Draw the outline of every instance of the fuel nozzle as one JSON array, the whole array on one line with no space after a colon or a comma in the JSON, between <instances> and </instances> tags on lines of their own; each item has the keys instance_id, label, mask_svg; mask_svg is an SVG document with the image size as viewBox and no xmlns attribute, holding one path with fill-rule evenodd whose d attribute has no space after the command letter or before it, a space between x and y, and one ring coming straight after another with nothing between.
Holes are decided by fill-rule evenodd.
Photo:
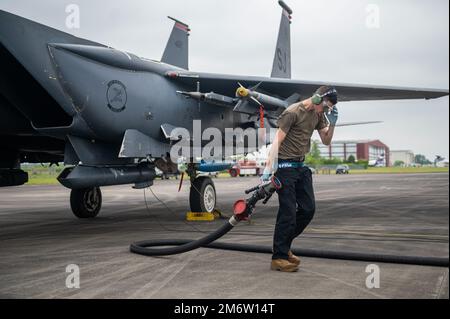
<instances>
[{"instance_id":1,"label":"fuel nozzle","mask_svg":"<svg viewBox=\"0 0 450 319\"><path fill-rule=\"evenodd\" d=\"M246 200L240 200L235 203L233 208L235 218L239 220L239 221L246 220L253 214L256 205L260 200L264 200L263 204L267 203L276 191L282 188L282 184L276 177L272 177L270 181L261 184L245 191L246 195L252 193L251 197Z\"/></svg>"}]
</instances>

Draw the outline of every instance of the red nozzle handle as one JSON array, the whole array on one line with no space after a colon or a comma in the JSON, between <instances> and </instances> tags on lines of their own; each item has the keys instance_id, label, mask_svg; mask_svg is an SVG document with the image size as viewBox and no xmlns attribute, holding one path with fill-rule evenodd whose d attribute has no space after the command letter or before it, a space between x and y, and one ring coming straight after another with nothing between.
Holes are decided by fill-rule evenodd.
<instances>
[{"instance_id":1,"label":"red nozzle handle","mask_svg":"<svg viewBox=\"0 0 450 319\"><path fill-rule=\"evenodd\" d=\"M238 200L235 204L234 203L233 210L235 217L239 220L244 220L248 217L247 214L247 204L245 200Z\"/></svg>"}]
</instances>

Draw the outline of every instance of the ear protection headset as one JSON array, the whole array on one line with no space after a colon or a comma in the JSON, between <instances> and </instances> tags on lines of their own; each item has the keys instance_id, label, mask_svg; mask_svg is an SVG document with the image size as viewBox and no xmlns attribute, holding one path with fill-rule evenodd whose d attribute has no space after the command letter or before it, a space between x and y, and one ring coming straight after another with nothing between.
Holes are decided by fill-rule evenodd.
<instances>
[{"instance_id":1,"label":"ear protection headset","mask_svg":"<svg viewBox=\"0 0 450 319\"><path fill-rule=\"evenodd\" d=\"M312 98L312 100L313 104L318 105L322 103L323 102L323 98L330 95L334 94L337 95L337 92L335 88L332 88L326 92L322 94L319 94L318 91L316 91Z\"/></svg>"}]
</instances>

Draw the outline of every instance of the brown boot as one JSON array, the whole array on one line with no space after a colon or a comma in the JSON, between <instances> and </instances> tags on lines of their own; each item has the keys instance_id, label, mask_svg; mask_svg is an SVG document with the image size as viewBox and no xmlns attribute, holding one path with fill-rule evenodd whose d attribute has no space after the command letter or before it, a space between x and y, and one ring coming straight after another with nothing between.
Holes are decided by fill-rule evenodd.
<instances>
[{"instance_id":1,"label":"brown boot","mask_svg":"<svg viewBox=\"0 0 450 319\"><path fill-rule=\"evenodd\" d=\"M289 262L294 264L298 266L300 265L301 261L299 257L295 256L292 252L293 251L289 251L288 256L288 260Z\"/></svg>"},{"instance_id":2,"label":"brown boot","mask_svg":"<svg viewBox=\"0 0 450 319\"><path fill-rule=\"evenodd\" d=\"M292 263L287 260L283 259L275 259L277 260L272 260L271 266L271 270L285 272L294 272L298 271L298 267L296 264Z\"/></svg>"}]
</instances>

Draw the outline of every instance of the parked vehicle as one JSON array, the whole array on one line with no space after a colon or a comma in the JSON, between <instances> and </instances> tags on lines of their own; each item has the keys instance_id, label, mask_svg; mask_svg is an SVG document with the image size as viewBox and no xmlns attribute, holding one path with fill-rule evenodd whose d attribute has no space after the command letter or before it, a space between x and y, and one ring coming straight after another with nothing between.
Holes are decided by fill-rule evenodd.
<instances>
[{"instance_id":1,"label":"parked vehicle","mask_svg":"<svg viewBox=\"0 0 450 319\"><path fill-rule=\"evenodd\" d=\"M264 168L259 166L257 162L253 160L242 160L235 164L229 171L231 177L235 177L240 176L240 177L249 176L260 176L264 169Z\"/></svg>"},{"instance_id":2,"label":"parked vehicle","mask_svg":"<svg viewBox=\"0 0 450 319\"><path fill-rule=\"evenodd\" d=\"M349 174L350 172L350 168L349 166L344 164L345 165L338 165L336 169L336 174Z\"/></svg>"}]
</instances>

